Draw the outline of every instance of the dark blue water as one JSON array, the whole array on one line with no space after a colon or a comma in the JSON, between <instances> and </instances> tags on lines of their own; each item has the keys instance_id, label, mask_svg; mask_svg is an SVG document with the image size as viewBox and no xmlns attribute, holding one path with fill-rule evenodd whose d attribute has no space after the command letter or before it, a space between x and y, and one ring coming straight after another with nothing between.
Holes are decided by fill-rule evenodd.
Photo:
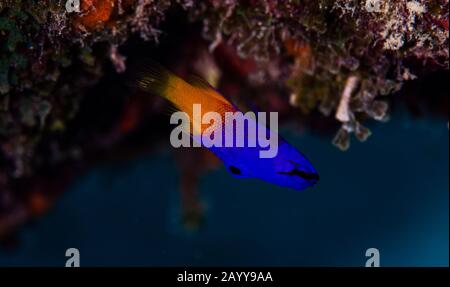
<instances>
[{"instance_id":1,"label":"dark blue water","mask_svg":"<svg viewBox=\"0 0 450 287\"><path fill-rule=\"evenodd\" d=\"M332 146L328 139L308 134L299 134L285 130L283 135L302 150L313 162L321 174L321 182L315 189L302 192L279 188L254 180L238 180L231 177L223 168L205 175L201 182L201 191L206 208L205 225L197 232L187 232L180 225L178 178L175 163L169 150L112 166L96 168L82 177L61 199L55 208L34 225L23 228L20 234L21 244L17 250L0 253L0 265L41 265L64 266L66 248L73 247L80 249L82 266L115 265L124 266L194 265L337 266L365 266L365 250L372 247L380 249L381 266L448 266L449 252L449 136L447 122L436 120L412 120L406 116L396 115L389 123L372 126L374 134L364 145L354 141L351 149L345 154Z\"/></svg>"}]
</instances>

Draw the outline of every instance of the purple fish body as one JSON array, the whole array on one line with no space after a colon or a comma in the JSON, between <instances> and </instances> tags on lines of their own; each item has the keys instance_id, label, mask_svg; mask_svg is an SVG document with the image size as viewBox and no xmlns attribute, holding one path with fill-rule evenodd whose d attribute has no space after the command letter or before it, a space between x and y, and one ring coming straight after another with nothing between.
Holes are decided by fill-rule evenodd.
<instances>
[{"instance_id":1,"label":"purple fish body","mask_svg":"<svg viewBox=\"0 0 450 287\"><path fill-rule=\"evenodd\" d=\"M318 182L319 176L309 160L299 151L279 136L277 132L278 118L270 119L270 130L260 119L260 113L258 113L258 122L252 114L244 114L228 100L205 81L197 78L189 79L188 83L156 63L149 63L148 67L137 74L137 84L143 90L158 95L172 102L176 108L185 114L187 119L192 115L192 130L184 131L197 143L193 146L203 146L209 149L222 160L230 173L237 178L257 178L273 184L298 190L302 190L314 185ZM213 133L209 134L202 129L203 120L202 108L208 112L213 112L220 118L211 125ZM237 119L233 119L231 126L227 122L227 114L240 115L245 124L237 125ZM226 144L230 137L234 143L240 142L240 144ZM222 139L210 140L221 135ZM195 116L197 109L200 119Z\"/></svg>"},{"instance_id":2,"label":"purple fish body","mask_svg":"<svg viewBox=\"0 0 450 287\"><path fill-rule=\"evenodd\" d=\"M241 136L245 138L244 140L245 144L243 147L232 146L228 147L223 145L221 147L213 146L208 148L223 162L229 172L236 178L255 178L280 186L286 187L297 190L303 190L316 184L319 180L319 175L309 160L299 151L276 133L260 125L256 124L257 132L262 132L271 137L277 137L278 153L272 158L265 158L261 157L261 151L268 149L257 145L253 147L248 145L248 141L249 133L247 124L243 134L236 133L236 127L232 126L235 138ZM223 138L223 143L225 143L226 129L230 127L224 126L222 134ZM249 122L256 120L246 117Z\"/></svg>"}]
</instances>

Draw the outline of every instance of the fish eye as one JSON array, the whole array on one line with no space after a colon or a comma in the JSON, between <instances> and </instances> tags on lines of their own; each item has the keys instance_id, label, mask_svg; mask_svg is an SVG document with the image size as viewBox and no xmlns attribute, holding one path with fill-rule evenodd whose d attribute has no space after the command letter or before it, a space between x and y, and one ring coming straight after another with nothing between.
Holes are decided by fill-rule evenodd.
<instances>
[{"instance_id":1,"label":"fish eye","mask_svg":"<svg viewBox=\"0 0 450 287\"><path fill-rule=\"evenodd\" d=\"M236 175L240 175L242 174L240 169L234 166L229 166L229 169L231 173Z\"/></svg>"}]
</instances>

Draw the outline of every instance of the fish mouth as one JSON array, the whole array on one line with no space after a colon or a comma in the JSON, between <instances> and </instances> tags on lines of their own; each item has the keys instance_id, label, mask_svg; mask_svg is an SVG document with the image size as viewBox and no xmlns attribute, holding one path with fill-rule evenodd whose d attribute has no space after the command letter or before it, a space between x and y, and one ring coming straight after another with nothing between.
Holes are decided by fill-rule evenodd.
<instances>
[{"instance_id":1,"label":"fish mouth","mask_svg":"<svg viewBox=\"0 0 450 287\"><path fill-rule=\"evenodd\" d=\"M296 169L294 169L288 172L278 172L278 174L286 175L291 176L296 176L301 178L314 184L315 184L320 180L320 176L316 173L310 173Z\"/></svg>"}]
</instances>

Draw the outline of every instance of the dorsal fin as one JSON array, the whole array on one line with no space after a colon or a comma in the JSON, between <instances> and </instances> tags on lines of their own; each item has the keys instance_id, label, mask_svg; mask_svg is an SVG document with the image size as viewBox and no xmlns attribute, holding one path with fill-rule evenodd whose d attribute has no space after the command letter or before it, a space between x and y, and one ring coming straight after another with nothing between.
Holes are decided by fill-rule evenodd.
<instances>
[{"instance_id":1,"label":"dorsal fin","mask_svg":"<svg viewBox=\"0 0 450 287\"><path fill-rule=\"evenodd\" d=\"M212 97L228 105L230 105L231 104L229 100L227 99L222 95L207 81L203 78L199 76L195 75L190 75L185 81L194 87L203 91L208 96Z\"/></svg>"},{"instance_id":2,"label":"dorsal fin","mask_svg":"<svg viewBox=\"0 0 450 287\"><path fill-rule=\"evenodd\" d=\"M215 90L215 89L208 81L201 77L197 75L190 75L186 80L188 83L195 87L205 89L211 89Z\"/></svg>"}]
</instances>

